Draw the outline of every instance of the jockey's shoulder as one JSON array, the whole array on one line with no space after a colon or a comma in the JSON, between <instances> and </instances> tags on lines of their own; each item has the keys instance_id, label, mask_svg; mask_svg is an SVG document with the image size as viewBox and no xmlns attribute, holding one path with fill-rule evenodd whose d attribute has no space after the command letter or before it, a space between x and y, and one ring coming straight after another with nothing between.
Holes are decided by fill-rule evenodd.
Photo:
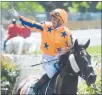
<instances>
[{"instance_id":1,"label":"jockey's shoulder","mask_svg":"<svg viewBox=\"0 0 102 95\"><path fill-rule=\"evenodd\" d=\"M65 31L69 33L71 33L71 31L68 27L64 26Z\"/></svg>"},{"instance_id":2,"label":"jockey's shoulder","mask_svg":"<svg viewBox=\"0 0 102 95\"><path fill-rule=\"evenodd\" d=\"M9 24L8 26L9 28L15 26L13 24Z\"/></svg>"},{"instance_id":3,"label":"jockey's shoulder","mask_svg":"<svg viewBox=\"0 0 102 95\"><path fill-rule=\"evenodd\" d=\"M20 25L16 24L9 24L8 27L11 28L15 26L20 28Z\"/></svg>"}]
</instances>

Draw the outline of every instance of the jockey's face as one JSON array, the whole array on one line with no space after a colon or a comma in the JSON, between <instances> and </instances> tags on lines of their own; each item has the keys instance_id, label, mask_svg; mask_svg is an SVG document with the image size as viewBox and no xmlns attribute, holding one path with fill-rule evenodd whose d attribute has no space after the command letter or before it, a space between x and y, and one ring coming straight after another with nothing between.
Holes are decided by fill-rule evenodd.
<instances>
[{"instance_id":1,"label":"jockey's face","mask_svg":"<svg viewBox=\"0 0 102 95\"><path fill-rule=\"evenodd\" d=\"M51 19L52 25L55 29L57 26L61 26L62 24L62 22L57 18L53 16L52 17L52 21Z\"/></svg>"}]
</instances>

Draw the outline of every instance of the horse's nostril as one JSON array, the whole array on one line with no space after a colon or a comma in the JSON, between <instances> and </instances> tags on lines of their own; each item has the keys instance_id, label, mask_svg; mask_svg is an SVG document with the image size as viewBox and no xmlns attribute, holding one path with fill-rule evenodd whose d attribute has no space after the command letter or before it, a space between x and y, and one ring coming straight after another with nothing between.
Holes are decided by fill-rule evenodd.
<instances>
[{"instance_id":1,"label":"horse's nostril","mask_svg":"<svg viewBox=\"0 0 102 95\"><path fill-rule=\"evenodd\" d=\"M90 84L91 84L95 83L96 79L96 75L94 74L90 74L88 78L89 85Z\"/></svg>"}]
</instances>

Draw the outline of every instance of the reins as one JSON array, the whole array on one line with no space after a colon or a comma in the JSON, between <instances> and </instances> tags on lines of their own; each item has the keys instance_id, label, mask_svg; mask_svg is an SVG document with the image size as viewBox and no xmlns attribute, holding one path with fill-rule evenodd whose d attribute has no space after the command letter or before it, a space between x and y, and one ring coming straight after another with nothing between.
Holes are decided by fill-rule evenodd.
<instances>
[{"instance_id":1,"label":"reins","mask_svg":"<svg viewBox=\"0 0 102 95\"><path fill-rule=\"evenodd\" d=\"M50 89L54 92L54 94L60 95L60 93L54 89L49 86L53 78L52 77L48 83L48 87L47 85L45 92L45 95L47 95L47 90Z\"/></svg>"},{"instance_id":2,"label":"reins","mask_svg":"<svg viewBox=\"0 0 102 95\"><path fill-rule=\"evenodd\" d=\"M72 74L74 73L68 73L69 75L74 76L80 76L80 74L78 73Z\"/></svg>"}]
</instances>

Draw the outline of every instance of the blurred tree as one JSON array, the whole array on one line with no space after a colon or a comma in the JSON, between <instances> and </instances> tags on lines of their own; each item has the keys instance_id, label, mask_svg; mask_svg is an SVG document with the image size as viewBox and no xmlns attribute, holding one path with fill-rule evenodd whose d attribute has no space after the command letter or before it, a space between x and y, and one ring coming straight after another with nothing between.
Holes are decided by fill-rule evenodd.
<instances>
[{"instance_id":1,"label":"blurred tree","mask_svg":"<svg viewBox=\"0 0 102 95\"><path fill-rule=\"evenodd\" d=\"M19 11L34 12L34 11L39 12L46 12L44 11L49 12L52 10L56 8L62 8L66 10L66 11L75 12L94 12L101 11L102 7L101 6L101 2L99 1L94 1L96 2L90 1L35 1L37 2L33 1L17 1L13 2L12 0L12 2L2 1L1 8L4 9L9 9L11 4L12 5L16 8L14 9L17 9Z\"/></svg>"},{"instance_id":2,"label":"blurred tree","mask_svg":"<svg viewBox=\"0 0 102 95\"><path fill-rule=\"evenodd\" d=\"M101 5L101 2L99 1L94 1L96 2L90 1L38 1L38 3L42 5L45 9L48 13L49 12L54 9L57 8L63 8L68 11L73 12L96 12L101 10L99 9ZM99 10L97 10L96 5L97 5Z\"/></svg>"},{"instance_id":3,"label":"blurred tree","mask_svg":"<svg viewBox=\"0 0 102 95\"><path fill-rule=\"evenodd\" d=\"M81 12L87 12L89 7L89 2L83 1L79 3L80 7L79 8Z\"/></svg>"},{"instance_id":4,"label":"blurred tree","mask_svg":"<svg viewBox=\"0 0 102 95\"><path fill-rule=\"evenodd\" d=\"M97 2L96 9L100 11L102 10L102 2Z\"/></svg>"},{"instance_id":5,"label":"blurred tree","mask_svg":"<svg viewBox=\"0 0 102 95\"><path fill-rule=\"evenodd\" d=\"M97 12L96 7L96 5L98 1L93 1L95 2L89 1L88 3L90 7L88 8L88 12Z\"/></svg>"},{"instance_id":6,"label":"blurred tree","mask_svg":"<svg viewBox=\"0 0 102 95\"><path fill-rule=\"evenodd\" d=\"M10 5L10 2L2 2L1 4L1 8L6 9L8 9Z\"/></svg>"},{"instance_id":7,"label":"blurred tree","mask_svg":"<svg viewBox=\"0 0 102 95\"><path fill-rule=\"evenodd\" d=\"M72 2L72 6L68 7L67 9L71 12L78 12L79 10L79 6L78 2Z\"/></svg>"},{"instance_id":8,"label":"blurred tree","mask_svg":"<svg viewBox=\"0 0 102 95\"><path fill-rule=\"evenodd\" d=\"M37 2L30 1L24 2L26 1L21 1L17 2L19 1L11 2L6 2L8 1L4 2L6 1L2 1L1 8L4 9L10 9L12 4L15 8L16 9L19 11L33 12L35 11L38 12L45 12L45 11L44 7Z\"/></svg>"}]
</instances>

